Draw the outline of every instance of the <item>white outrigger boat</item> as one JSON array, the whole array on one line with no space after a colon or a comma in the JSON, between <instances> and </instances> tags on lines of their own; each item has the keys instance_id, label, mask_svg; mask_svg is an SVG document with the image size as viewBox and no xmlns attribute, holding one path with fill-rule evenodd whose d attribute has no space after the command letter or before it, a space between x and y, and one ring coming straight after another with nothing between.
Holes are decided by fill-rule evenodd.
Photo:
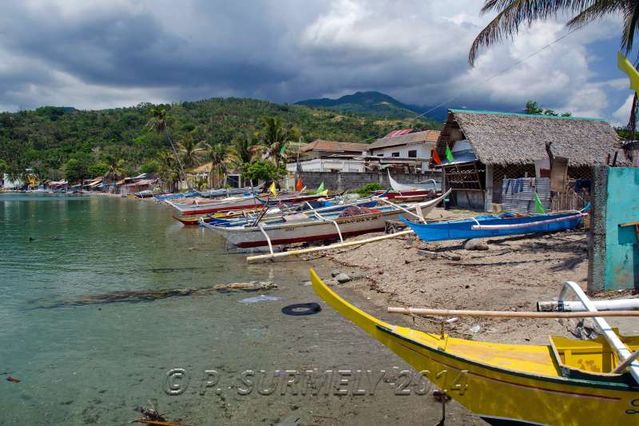
<instances>
[{"instance_id":1,"label":"white outrigger boat","mask_svg":"<svg viewBox=\"0 0 639 426\"><path fill-rule=\"evenodd\" d=\"M395 192L402 193L409 193L425 191L430 191L437 192L441 190L441 186L435 179L430 179L424 182L419 183L403 184L398 182L390 176L390 171L387 171L389 180L391 187Z\"/></svg>"},{"instance_id":2,"label":"white outrigger boat","mask_svg":"<svg viewBox=\"0 0 639 426\"><path fill-rule=\"evenodd\" d=\"M398 219L401 214L408 214L421 218L427 215L449 194L450 190L437 198L425 202L408 205L396 205L386 201L390 205L360 214L341 217L337 215L325 216L315 212L315 219L302 221L269 223L258 223L253 225L231 226L218 226L214 224L201 222L202 226L223 236L228 242L237 247L242 248L268 247L272 253L275 246L282 246L295 243L327 241L338 239L342 241L346 238L373 232L385 231L387 221Z\"/></svg>"}]
</instances>

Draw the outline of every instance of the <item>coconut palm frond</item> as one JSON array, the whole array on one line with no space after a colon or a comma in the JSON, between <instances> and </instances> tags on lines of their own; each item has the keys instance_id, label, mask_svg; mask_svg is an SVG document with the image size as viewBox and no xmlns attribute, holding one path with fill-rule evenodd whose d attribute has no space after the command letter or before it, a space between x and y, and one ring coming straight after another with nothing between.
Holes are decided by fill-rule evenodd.
<instances>
[{"instance_id":1,"label":"coconut palm frond","mask_svg":"<svg viewBox=\"0 0 639 426\"><path fill-rule=\"evenodd\" d=\"M565 10L580 11L589 6L596 0L487 0L482 9L483 13L496 10L500 11L497 15L478 35L473 42L469 54L469 62L472 66L481 47L490 45L503 39L517 34L522 24L531 24L534 20L545 19L552 16L556 16L558 12Z\"/></svg>"},{"instance_id":2,"label":"coconut palm frond","mask_svg":"<svg viewBox=\"0 0 639 426\"><path fill-rule=\"evenodd\" d=\"M624 23L621 42L621 46L627 53L632 49L634 37L639 21L639 0L631 0L624 3L626 3L624 11Z\"/></svg>"},{"instance_id":3,"label":"coconut palm frond","mask_svg":"<svg viewBox=\"0 0 639 426\"><path fill-rule=\"evenodd\" d=\"M608 14L618 12L626 9L627 0L596 0L591 2L574 17L566 24L570 28L576 28L596 20Z\"/></svg>"}]
</instances>

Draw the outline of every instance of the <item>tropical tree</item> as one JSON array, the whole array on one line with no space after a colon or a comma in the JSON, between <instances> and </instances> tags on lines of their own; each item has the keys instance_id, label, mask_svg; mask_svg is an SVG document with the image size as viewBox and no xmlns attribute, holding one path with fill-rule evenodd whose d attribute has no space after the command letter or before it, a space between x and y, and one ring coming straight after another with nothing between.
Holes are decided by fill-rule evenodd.
<instances>
[{"instance_id":1,"label":"tropical tree","mask_svg":"<svg viewBox=\"0 0 639 426\"><path fill-rule=\"evenodd\" d=\"M286 162L286 147L289 142L298 140L300 136L299 130L291 125L284 126L281 119L277 117L262 117L262 127L259 131L259 138L264 148L262 159L267 159L273 162L278 167Z\"/></svg>"},{"instance_id":2,"label":"tropical tree","mask_svg":"<svg viewBox=\"0 0 639 426\"><path fill-rule=\"evenodd\" d=\"M495 17L477 36L473 42L469 54L469 61L472 66L481 46L487 46L518 33L520 26L525 23L529 24L534 21L550 18L566 12L574 16L567 23L568 28L577 28L611 14L623 15L623 21L621 31L621 48L627 53L632 50L635 32L639 25L639 2L626 0L491 0L486 0L480 13L497 12Z\"/></svg>"},{"instance_id":3,"label":"tropical tree","mask_svg":"<svg viewBox=\"0 0 639 426\"><path fill-rule=\"evenodd\" d=\"M191 134L186 134L177 145L178 152L183 166L187 168L191 168L197 166L205 155L206 149L205 145L200 141L196 142Z\"/></svg>"},{"instance_id":4,"label":"tropical tree","mask_svg":"<svg viewBox=\"0 0 639 426\"><path fill-rule=\"evenodd\" d=\"M209 183L211 187L219 186L220 181L226 174L228 170L229 160L229 150L227 146L221 143L217 143L208 146L206 158L211 162L211 168L209 174Z\"/></svg>"},{"instance_id":5,"label":"tropical tree","mask_svg":"<svg viewBox=\"0 0 639 426\"><path fill-rule=\"evenodd\" d=\"M106 170L104 174L104 178L111 182L113 186L120 178L124 177L125 173L126 173L124 160L111 155L107 155L104 160L106 166Z\"/></svg>"},{"instance_id":6,"label":"tropical tree","mask_svg":"<svg viewBox=\"0 0 639 426\"><path fill-rule=\"evenodd\" d=\"M177 183L180 179L181 175L181 168L178 163L177 159L173 153L168 151L162 151L158 156L158 175L165 186L170 192L174 192L177 188Z\"/></svg>"},{"instance_id":7,"label":"tropical tree","mask_svg":"<svg viewBox=\"0 0 639 426\"><path fill-rule=\"evenodd\" d=\"M150 117L146 125L146 127L155 131L160 134L163 134L169 143L175 157L179 171L178 180L183 179L186 183L190 190L191 188L189 183L186 178L186 174L175 145L170 135L169 129L170 125L167 110L162 104L151 108L149 110Z\"/></svg>"}]
</instances>

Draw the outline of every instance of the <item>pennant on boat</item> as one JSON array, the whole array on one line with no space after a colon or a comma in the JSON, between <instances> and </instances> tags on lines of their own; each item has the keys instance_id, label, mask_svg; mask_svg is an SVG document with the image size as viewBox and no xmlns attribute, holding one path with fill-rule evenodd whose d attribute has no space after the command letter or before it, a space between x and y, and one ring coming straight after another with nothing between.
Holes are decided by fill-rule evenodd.
<instances>
[{"instance_id":1,"label":"pennant on boat","mask_svg":"<svg viewBox=\"0 0 639 426\"><path fill-rule=\"evenodd\" d=\"M452 152L449 147L450 146L446 146L445 155L448 162L454 162L455 160Z\"/></svg>"},{"instance_id":2,"label":"pennant on boat","mask_svg":"<svg viewBox=\"0 0 639 426\"><path fill-rule=\"evenodd\" d=\"M280 149L279 154L280 156L284 155L284 152L285 154L287 144L285 142Z\"/></svg>"},{"instance_id":3,"label":"pennant on boat","mask_svg":"<svg viewBox=\"0 0 639 426\"><path fill-rule=\"evenodd\" d=\"M325 191L324 184L324 182L321 182L320 186L317 188L316 193L316 194L320 194Z\"/></svg>"},{"instance_id":4,"label":"pennant on boat","mask_svg":"<svg viewBox=\"0 0 639 426\"><path fill-rule=\"evenodd\" d=\"M541 200L538 195L535 191L534 195L534 199L535 211L537 213L543 214L546 213Z\"/></svg>"},{"instance_id":5,"label":"pennant on boat","mask_svg":"<svg viewBox=\"0 0 639 426\"><path fill-rule=\"evenodd\" d=\"M434 164L439 165L443 164L438 154L436 149L432 149L431 152L431 157L434 163Z\"/></svg>"},{"instance_id":6,"label":"pennant on boat","mask_svg":"<svg viewBox=\"0 0 639 426\"><path fill-rule=\"evenodd\" d=\"M301 177L298 177L295 187L296 191L301 192L303 188L303 183Z\"/></svg>"},{"instance_id":7,"label":"pennant on boat","mask_svg":"<svg viewBox=\"0 0 639 426\"><path fill-rule=\"evenodd\" d=\"M277 190L274 180L271 185L269 187L269 191L274 197L277 196Z\"/></svg>"}]
</instances>

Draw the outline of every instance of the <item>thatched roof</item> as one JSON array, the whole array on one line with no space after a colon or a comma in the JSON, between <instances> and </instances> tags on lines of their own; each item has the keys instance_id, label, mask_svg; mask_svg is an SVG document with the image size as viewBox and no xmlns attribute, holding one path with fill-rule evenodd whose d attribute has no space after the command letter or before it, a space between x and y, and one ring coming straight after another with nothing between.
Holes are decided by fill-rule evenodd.
<instances>
[{"instance_id":1,"label":"thatched roof","mask_svg":"<svg viewBox=\"0 0 639 426\"><path fill-rule=\"evenodd\" d=\"M394 136L388 136L376 140L376 141L369 145L369 150L391 147L423 142L424 143L429 143L434 144L438 139L440 132L436 130L425 130L427 131L422 131Z\"/></svg>"},{"instance_id":2,"label":"thatched roof","mask_svg":"<svg viewBox=\"0 0 639 426\"><path fill-rule=\"evenodd\" d=\"M572 117L555 117L551 116L451 109L448 114L448 118L437 144L437 150L442 159L447 145L451 146L459 137L459 130L469 142L477 158L485 164L497 165L516 164L530 164L536 160L547 158L546 143L551 142L552 154L569 158L569 164L573 166L590 166L605 163L608 154L612 155L621 147L615 130L603 119ZM618 161L623 159L620 155Z\"/></svg>"}]
</instances>

